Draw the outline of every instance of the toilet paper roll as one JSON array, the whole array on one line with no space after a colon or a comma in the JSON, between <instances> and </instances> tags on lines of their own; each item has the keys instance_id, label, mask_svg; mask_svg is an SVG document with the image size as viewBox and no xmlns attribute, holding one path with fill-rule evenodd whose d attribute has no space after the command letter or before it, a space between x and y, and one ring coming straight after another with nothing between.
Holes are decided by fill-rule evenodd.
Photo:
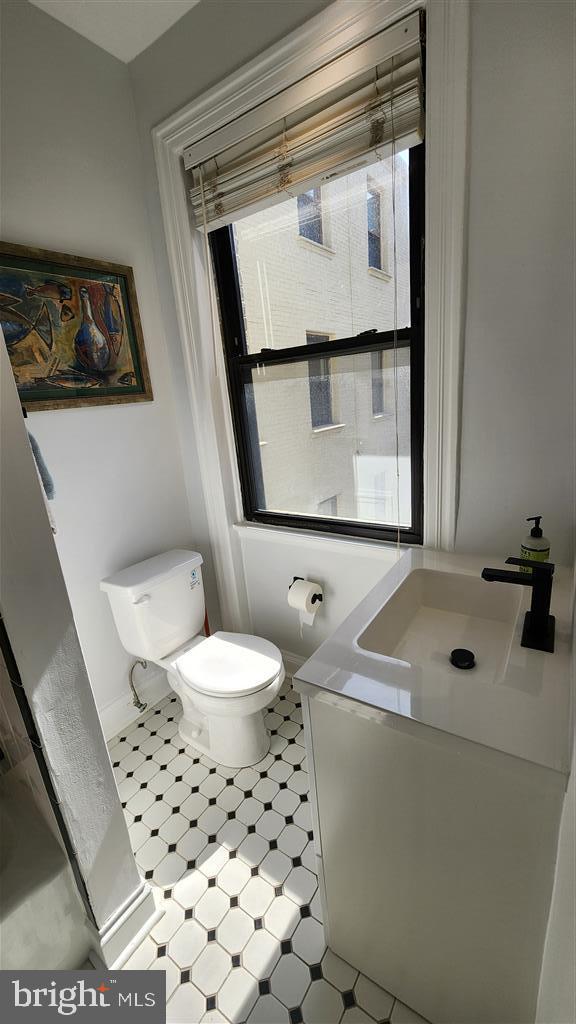
<instances>
[{"instance_id":1,"label":"toilet paper roll","mask_svg":"<svg viewBox=\"0 0 576 1024\"><path fill-rule=\"evenodd\" d=\"M321 602L317 597L322 597L322 587L316 582L300 579L296 579L289 588L288 593L288 604L299 612L300 625L312 625L315 616Z\"/></svg>"}]
</instances>

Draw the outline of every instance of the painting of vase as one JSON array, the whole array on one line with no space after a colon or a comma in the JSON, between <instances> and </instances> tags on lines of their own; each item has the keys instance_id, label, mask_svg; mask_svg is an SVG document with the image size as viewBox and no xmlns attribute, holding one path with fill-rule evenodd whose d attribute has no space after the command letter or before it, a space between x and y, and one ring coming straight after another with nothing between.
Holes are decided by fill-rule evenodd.
<instances>
[{"instance_id":1,"label":"painting of vase","mask_svg":"<svg viewBox=\"0 0 576 1024\"><path fill-rule=\"evenodd\" d=\"M69 255L0 242L0 321L21 400L27 408L48 409L86 405L153 400L140 322L132 268Z\"/></svg>"}]
</instances>

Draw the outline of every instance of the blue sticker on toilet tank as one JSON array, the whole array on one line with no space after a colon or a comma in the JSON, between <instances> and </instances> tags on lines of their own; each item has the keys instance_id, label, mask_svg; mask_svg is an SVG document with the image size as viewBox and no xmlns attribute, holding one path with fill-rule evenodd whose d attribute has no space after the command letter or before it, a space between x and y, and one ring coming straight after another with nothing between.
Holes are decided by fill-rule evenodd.
<instances>
[{"instance_id":1,"label":"blue sticker on toilet tank","mask_svg":"<svg viewBox=\"0 0 576 1024\"><path fill-rule=\"evenodd\" d=\"M190 574L190 587L192 588L199 585L200 581L198 571L195 569L193 569Z\"/></svg>"}]
</instances>

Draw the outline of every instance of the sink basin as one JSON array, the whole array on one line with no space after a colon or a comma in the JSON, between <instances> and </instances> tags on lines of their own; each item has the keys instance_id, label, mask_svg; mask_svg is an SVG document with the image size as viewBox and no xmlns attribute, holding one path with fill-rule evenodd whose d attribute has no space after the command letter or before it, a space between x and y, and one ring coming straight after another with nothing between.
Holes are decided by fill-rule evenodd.
<instances>
[{"instance_id":1,"label":"sink basin","mask_svg":"<svg viewBox=\"0 0 576 1024\"><path fill-rule=\"evenodd\" d=\"M451 650L464 647L473 652L477 665L466 674L473 673L476 682L494 682L503 676L521 604L521 588L504 584L490 583L473 576L420 568L410 573L357 639L358 647L408 666L426 667L427 673L442 674L452 678L464 672L450 663Z\"/></svg>"}]
</instances>

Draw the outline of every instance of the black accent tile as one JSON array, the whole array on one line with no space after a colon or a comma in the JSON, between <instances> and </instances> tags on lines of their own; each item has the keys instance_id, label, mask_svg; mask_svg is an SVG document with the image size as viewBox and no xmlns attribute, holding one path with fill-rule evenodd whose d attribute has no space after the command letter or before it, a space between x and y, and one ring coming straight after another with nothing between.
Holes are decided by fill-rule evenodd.
<instances>
[{"instance_id":1,"label":"black accent tile","mask_svg":"<svg viewBox=\"0 0 576 1024\"><path fill-rule=\"evenodd\" d=\"M227 814L227 819L230 820L231 820L235 819L236 815L236 812L234 811L229 811Z\"/></svg>"},{"instance_id":2,"label":"black accent tile","mask_svg":"<svg viewBox=\"0 0 576 1024\"><path fill-rule=\"evenodd\" d=\"M280 946L281 950L281 954L284 955L288 954L292 952L292 943L290 939L286 939L281 941Z\"/></svg>"},{"instance_id":3,"label":"black accent tile","mask_svg":"<svg viewBox=\"0 0 576 1024\"><path fill-rule=\"evenodd\" d=\"M143 728L145 727L145 723L144 722L140 722L137 727L139 728Z\"/></svg>"},{"instance_id":4,"label":"black accent tile","mask_svg":"<svg viewBox=\"0 0 576 1024\"><path fill-rule=\"evenodd\" d=\"M311 831L310 829L307 833L308 840L311 841L313 840L314 836L312 829Z\"/></svg>"},{"instance_id":5,"label":"black accent tile","mask_svg":"<svg viewBox=\"0 0 576 1024\"><path fill-rule=\"evenodd\" d=\"M278 730L271 730L270 735L273 736L277 735L278 734Z\"/></svg>"},{"instance_id":6,"label":"black accent tile","mask_svg":"<svg viewBox=\"0 0 576 1024\"><path fill-rule=\"evenodd\" d=\"M264 803L264 809L265 811L273 809L272 808L272 804L271 802L268 802Z\"/></svg>"},{"instance_id":7,"label":"black accent tile","mask_svg":"<svg viewBox=\"0 0 576 1024\"><path fill-rule=\"evenodd\" d=\"M237 851L235 850L230 850L229 853L229 859L236 859L237 855Z\"/></svg>"},{"instance_id":8,"label":"black accent tile","mask_svg":"<svg viewBox=\"0 0 576 1024\"><path fill-rule=\"evenodd\" d=\"M178 748L178 753L180 754L184 754L186 748Z\"/></svg>"},{"instance_id":9,"label":"black accent tile","mask_svg":"<svg viewBox=\"0 0 576 1024\"><path fill-rule=\"evenodd\" d=\"M254 834L256 830L254 825L253 824L248 826L248 834Z\"/></svg>"},{"instance_id":10,"label":"black accent tile","mask_svg":"<svg viewBox=\"0 0 576 1024\"><path fill-rule=\"evenodd\" d=\"M212 775L216 773L216 768L214 767L209 769L209 774Z\"/></svg>"},{"instance_id":11,"label":"black accent tile","mask_svg":"<svg viewBox=\"0 0 576 1024\"><path fill-rule=\"evenodd\" d=\"M193 765L196 765L200 763L200 758L193 758L193 762L192 760Z\"/></svg>"},{"instance_id":12,"label":"black accent tile","mask_svg":"<svg viewBox=\"0 0 576 1024\"><path fill-rule=\"evenodd\" d=\"M143 815L139 814L135 816L134 820L135 822L139 822L142 820L142 816Z\"/></svg>"},{"instance_id":13,"label":"black accent tile","mask_svg":"<svg viewBox=\"0 0 576 1024\"><path fill-rule=\"evenodd\" d=\"M208 996L206 999L206 1010L209 1011L216 1009L216 996Z\"/></svg>"},{"instance_id":14,"label":"black accent tile","mask_svg":"<svg viewBox=\"0 0 576 1024\"><path fill-rule=\"evenodd\" d=\"M189 821L189 828L196 828L198 824L197 819L193 819Z\"/></svg>"},{"instance_id":15,"label":"black accent tile","mask_svg":"<svg viewBox=\"0 0 576 1024\"><path fill-rule=\"evenodd\" d=\"M288 788L287 782L281 782L279 788L282 790L284 790Z\"/></svg>"},{"instance_id":16,"label":"black accent tile","mask_svg":"<svg viewBox=\"0 0 576 1024\"><path fill-rule=\"evenodd\" d=\"M140 785L140 789L143 790L147 789L148 783L146 782L142 782Z\"/></svg>"},{"instance_id":17,"label":"black accent tile","mask_svg":"<svg viewBox=\"0 0 576 1024\"><path fill-rule=\"evenodd\" d=\"M274 756L274 760L277 761L283 760L281 754L277 754Z\"/></svg>"},{"instance_id":18,"label":"black accent tile","mask_svg":"<svg viewBox=\"0 0 576 1024\"><path fill-rule=\"evenodd\" d=\"M161 794L157 794L155 798L155 801L158 802L162 800L163 799L163 795Z\"/></svg>"},{"instance_id":19,"label":"black accent tile","mask_svg":"<svg viewBox=\"0 0 576 1024\"><path fill-rule=\"evenodd\" d=\"M303 1017L302 1012L300 1007L296 1007L289 1010L290 1024L303 1024Z\"/></svg>"},{"instance_id":20,"label":"black accent tile","mask_svg":"<svg viewBox=\"0 0 576 1024\"><path fill-rule=\"evenodd\" d=\"M283 885L276 885L274 889L275 896L278 897L283 895Z\"/></svg>"},{"instance_id":21,"label":"black accent tile","mask_svg":"<svg viewBox=\"0 0 576 1024\"><path fill-rule=\"evenodd\" d=\"M151 837L155 837L159 834L159 830L158 828L151 830Z\"/></svg>"},{"instance_id":22,"label":"black accent tile","mask_svg":"<svg viewBox=\"0 0 576 1024\"><path fill-rule=\"evenodd\" d=\"M255 866L251 868L251 876L253 877L258 876L259 872L259 870L257 866Z\"/></svg>"},{"instance_id":23,"label":"black accent tile","mask_svg":"<svg viewBox=\"0 0 576 1024\"><path fill-rule=\"evenodd\" d=\"M114 762L113 763L113 767L116 768L120 766L120 762L118 761Z\"/></svg>"},{"instance_id":24,"label":"black accent tile","mask_svg":"<svg viewBox=\"0 0 576 1024\"><path fill-rule=\"evenodd\" d=\"M293 745L296 743L296 739L295 738L291 738L289 739L288 740L288 745Z\"/></svg>"},{"instance_id":25,"label":"black accent tile","mask_svg":"<svg viewBox=\"0 0 576 1024\"><path fill-rule=\"evenodd\" d=\"M343 1002L345 1009L347 1009L355 1006L356 1002L355 995L353 990L349 990L341 993Z\"/></svg>"},{"instance_id":26,"label":"black accent tile","mask_svg":"<svg viewBox=\"0 0 576 1024\"><path fill-rule=\"evenodd\" d=\"M174 843L168 845L168 852L171 853L175 852L176 850L176 844Z\"/></svg>"},{"instance_id":27,"label":"black accent tile","mask_svg":"<svg viewBox=\"0 0 576 1024\"><path fill-rule=\"evenodd\" d=\"M302 919L307 918L311 916L311 909L309 905L304 905L300 907L300 915Z\"/></svg>"},{"instance_id":28,"label":"black accent tile","mask_svg":"<svg viewBox=\"0 0 576 1024\"><path fill-rule=\"evenodd\" d=\"M162 713L161 709L157 709L154 711L154 715L160 715Z\"/></svg>"},{"instance_id":29,"label":"black accent tile","mask_svg":"<svg viewBox=\"0 0 576 1024\"><path fill-rule=\"evenodd\" d=\"M310 965L310 973L312 981L316 981L322 979L323 975L321 964Z\"/></svg>"},{"instance_id":30,"label":"black accent tile","mask_svg":"<svg viewBox=\"0 0 576 1024\"><path fill-rule=\"evenodd\" d=\"M245 798L249 798L252 797L252 790L247 790L245 791L244 792L244 796Z\"/></svg>"},{"instance_id":31,"label":"black accent tile","mask_svg":"<svg viewBox=\"0 0 576 1024\"><path fill-rule=\"evenodd\" d=\"M216 834L215 834L208 836L208 840L209 844L214 843L217 841L217 837Z\"/></svg>"},{"instance_id":32,"label":"black accent tile","mask_svg":"<svg viewBox=\"0 0 576 1024\"><path fill-rule=\"evenodd\" d=\"M119 742L126 742L126 737L124 736L125 737L120 737Z\"/></svg>"},{"instance_id":33,"label":"black accent tile","mask_svg":"<svg viewBox=\"0 0 576 1024\"><path fill-rule=\"evenodd\" d=\"M295 706L297 707L295 708L301 708L301 702L297 702Z\"/></svg>"},{"instance_id":34,"label":"black accent tile","mask_svg":"<svg viewBox=\"0 0 576 1024\"><path fill-rule=\"evenodd\" d=\"M285 817L285 820L286 824L292 824L294 820L293 816L291 815L289 815Z\"/></svg>"},{"instance_id":35,"label":"black accent tile","mask_svg":"<svg viewBox=\"0 0 576 1024\"><path fill-rule=\"evenodd\" d=\"M269 841L269 849L272 850L276 850L278 846L277 840L274 839Z\"/></svg>"},{"instance_id":36,"label":"black accent tile","mask_svg":"<svg viewBox=\"0 0 576 1024\"><path fill-rule=\"evenodd\" d=\"M292 863L293 867L296 867L301 866L302 862L300 856L292 858Z\"/></svg>"},{"instance_id":37,"label":"black accent tile","mask_svg":"<svg viewBox=\"0 0 576 1024\"><path fill-rule=\"evenodd\" d=\"M195 786L191 788L191 793L194 794L198 793L199 791L199 787L197 786Z\"/></svg>"},{"instance_id":38,"label":"black accent tile","mask_svg":"<svg viewBox=\"0 0 576 1024\"><path fill-rule=\"evenodd\" d=\"M150 734L152 736L156 736L157 734L157 732L155 731L151 731Z\"/></svg>"},{"instance_id":39,"label":"black accent tile","mask_svg":"<svg viewBox=\"0 0 576 1024\"><path fill-rule=\"evenodd\" d=\"M139 750L139 746L138 745L134 745L133 747L133 751L137 751Z\"/></svg>"},{"instance_id":40,"label":"black accent tile","mask_svg":"<svg viewBox=\"0 0 576 1024\"><path fill-rule=\"evenodd\" d=\"M241 958L239 954L235 954L231 957L232 967L232 968L236 968L240 967L241 962Z\"/></svg>"},{"instance_id":41,"label":"black accent tile","mask_svg":"<svg viewBox=\"0 0 576 1024\"><path fill-rule=\"evenodd\" d=\"M160 765L159 770L161 772L167 771L167 765Z\"/></svg>"},{"instance_id":42,"label":"black accent tile","mask_svg":"<svg viewBox=\"0 0 576 1024\"><path fill-rule=\"evenodd\" d=\"M303 803L307 803L308 801L308 795L305 793L300 795L300 801Z\"/></svg>"},{"instance_id":43,"label":"black accent tile","mask_svg":"<svg viewBox=\"0 0 576 1024\"><path fill-rule=\"evenodd\" d=\"M166 899L170 899L172 896L172 890L170 887L169 889L165 889L163 893L163 897Z\"/></svg>"},{"instance_id":44,"label":"black accent tile","mask_svg":"<svg viewBox=\"0 0 576 1024\"><path fill-rule=\"evenodd\" d=\"M283 718L284 722L288 722L290 719L290 715L285 715L287 716L283 716Z\"/></svg>"},{"instance_id":45,"label":"black accent tile","mask_svg":"<svg viewBox=\"0 0 576 1024\"><path fill-rule=\"evenodd\" d=\"M157 958L164 957L166 954L166 945L159 945L157 949Z\"/></svg>"},{"instance_id":46,"label":"black accent tile","mask_svg":"<svg viewBox=\"0 0 576 1024\"><path fill-rule=\"evenodd\" d=\"M177 782L181 782L183 780L183 776L182 775L178 775L180 776L175 777L175 781Z\"/></svg>"},{"instance_id":47,"label":"black accent tile","mask_svg":"<svg viewBox=\"0 0 576 1024\"><path fill-rule=\"evenodd\" d=\"M213 798L209 798L209 806L214 806L216 803L216 798L212 797Z\"/></svg>"},{"instance_id":48,"label":"black accent tile","mask_svg":"<svg viewBox=\"0 0 576 1024\"><path fill-rule=\"evenodd\" d=\"M170 744L170 739L168 738L166 739L164 739L164 745L166 745Z\"/></svg>"},{"instance_id":49,"label":"black accent tile","mask_svg":"<svg viewBox=\"0 0 576 1024\"><path fill-rule=\"evenodd\" d=\"M266 771L262 771L259 773L260 779L263 779L267 777L267 773Z\"/></svg>"},{"instance_id":50,"label":"black accent tile","mask_svg":"<svg viewBox=\"0 0 576 1024\"><path fill-rule=\"evenodd\" d=\"M230 897L230 909L238 907L239 903L238 897L237 896L234 896Z\"/></svg>"},{"instance_id":51,"label":"black accent tile","mask_svg":"<svg viewBox=\"0 0 576 1024\"><path fill-rule=\"evenodd\" d=\"M261 930L263 927L263 919L261 918L258 918L254 919L254 929L257 930Z\"/></svg>"},{"instance_id":52,"label":"black accent tile","mask_svg":"<svg viewBox=\"0 0 576 1024\"><path fill-rule=\"evenodd\" d=\"M213 877L208 879L208 888L212 888L216 886L216 879L217 878Z\"/></svg>"},{"instance_id":53,"label":"black accent tile","mask_svg":"<svg viewBox=\"0 0 576 1024\"><path fill-rule=\"evenodd\" d=\"M230 778L226 779L226 784L227 786L231 786L234 784L234 780L233 778Z\"/></svg>"},{"instance_id":54,"label":"black accent tile","mask_svg":"<svg viewBox=\"0 0 576 1024\"><path fill-rule=\"evenodd\" d=\"M135 772L131 771L127 773L126 777L128 778L132 778Z\"/></svg>"},{"instance_id":55,"label":"black accent tile","mask_svg":"<svg viewBox=\"0 0 576 1024\"><path fill-rule=\"evenodd\" d=\"M145 877L147 880L153 877L153 871L151 870L149 870L145 872Z\"/></svg>"},{"instance_id":56,"label":"black accent tile","mask_svg":"<svg viewBox=\"0 0 576 1024\"><path fill-rule=\"evenodd\" d=\"M186 983L190 981L190 972L191 971L187 970L186 971L182 971L180 975L180 983L182 984Z\"/></svg>"},{"instance_id":57,"label":"black accent tile","mask_svg":"<svg viewBox=\"0 0 576 1024\"><path fill-rule=\"evenodd\" d=\"M145 759L147 761L151 761L152 759L152 755L150 754L151 755L147 755Z\"/></svg>"},{"instance_id":58,"label":"black accent tile","mask_svg":"<svg viewBox=\"0 0 576 1024\"><path fill-rule=\"evenodd\" d=\"M172 722L174 721L174 717L172 716L167 718L167 722Z\"/></svg>"},{"instance_id":59,"label":"black accent tile","mask_svg":"<svg viewBox=\"0 0 576 1024\"><path fill-rule=\"evenodd\" d=\"M189 908L185 910L185 919L188 920L193 918L193 908Z\"/></svg>"},{"instance_id":60,"label":"black accent tile","mask_svg":"<svg viewBox=\"0 0 576 1024\"><path fill-rule=\"evenodd\" d=\"M216 939L216 930L212 929L207 931L207 940L210 944L210 942L214 942Z\"/></svg>"},{"instance_id":61,"label":"black accent tile","mask_svg":"<svg viewBox=\"0 0 576 1024\"><path fill-rule=\"evenodd\" d=\"M172 808L172 814L176 814L179 813L181 807L177 806Z\"/></svg>"},{"instance_id":62,"label":"black accent tile","mask_svg":"<svg viewBox=\"0 0 576 1024\"><path fill-rule=\"evenodd\" d=\"M270 983L268 979L259 981L258 985L259 991L260 996L266 995L270 993Z\"/></svg>"},{"instance_id":63,"label":"black accent tile","mask_svg":"<svg viewBox=\"0 0 576 1024\"><path fill-rule=\"evenodd\" d=\"M196 861L194 860L188 860L187 863L187 870L191 870L195 869L196 865Z\"/></svg>"}]
</instances>

